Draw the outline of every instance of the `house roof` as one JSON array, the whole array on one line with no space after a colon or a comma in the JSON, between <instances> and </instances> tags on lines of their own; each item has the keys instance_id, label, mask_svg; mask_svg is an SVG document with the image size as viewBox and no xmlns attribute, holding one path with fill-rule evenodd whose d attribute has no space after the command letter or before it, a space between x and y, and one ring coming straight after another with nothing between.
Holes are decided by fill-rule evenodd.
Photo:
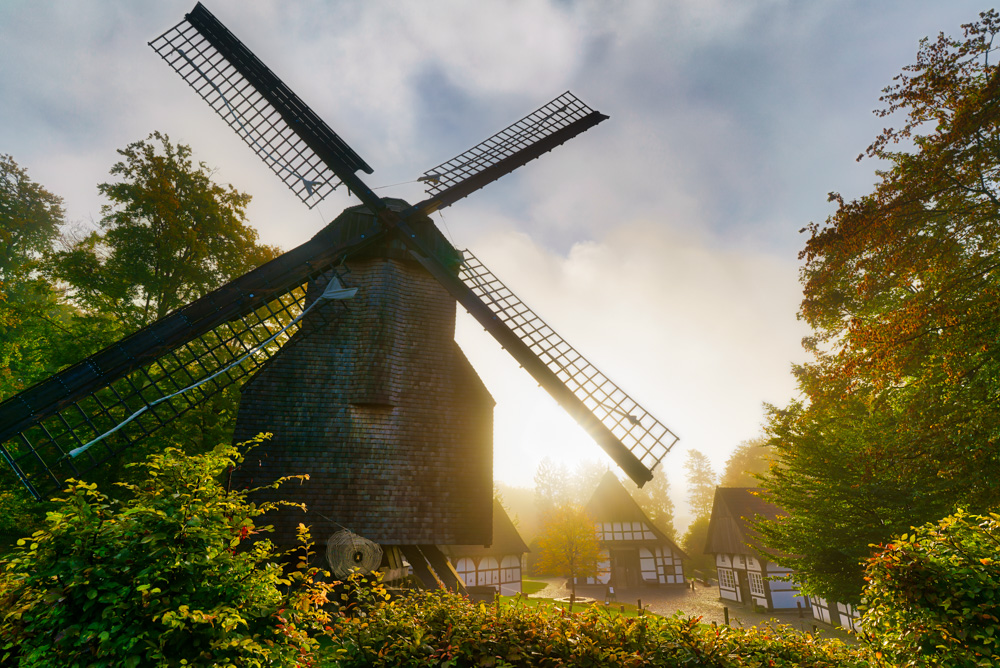
<instances>
[{"instance_id":1,"label":"house roof","mask_svg":"<svg viewBox=\"0 0 1000 668\"><path fill-rule=\"evenodd\" d=\"M494 498L493 502L492 523L492 544L488 546L476 545L458 545L446 546L445 551L452 557L460 557L465 556L472 557L520 554L530 551L506 511L498 500Z\"/></svg>"},{"instance_id":2,"label":"house roof","mask_svg":"<svg viewBox=\"0 0 1000 668\"><path fill-rule=\"evenodd\" d=\"M716 490L705 549L705 554L739 554L754 556L770 552L753 526L754 519L759 516L765 519L771 520L787 515L785 511L764 498L764 490L757 488L730 488L718 487Z\"/></svg>"},{"instance_id":3,"label":"house roof","mask_svg":"<svg viewBox=\"0 0 1000 668\"><path fill-rule=\"evenodd\" d=\"M653 523L616 476L609 470L604 475L585 507L586 511L598 522L641 522L649 526L656 538L656 542L668 544L672 552L679 555L684 559L689 558L668 536ZM644 541L626 541L634 543Z\"/></svg>"}]
</instances>

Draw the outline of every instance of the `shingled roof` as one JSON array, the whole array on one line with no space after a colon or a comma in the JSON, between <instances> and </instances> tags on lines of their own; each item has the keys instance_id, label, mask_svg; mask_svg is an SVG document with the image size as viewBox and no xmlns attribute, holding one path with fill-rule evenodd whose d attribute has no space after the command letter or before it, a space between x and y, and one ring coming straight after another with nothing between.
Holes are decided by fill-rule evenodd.
<instances>
[{"instance_id":1,"label":"shingled roof","mask_svg":"<svg viewBox=\"0 0 1000 668\"><path fill-rule=\"evenodd\" d=\"M686 559L687 555L661 530L650 519L637 503L615 474L609 470L604 475L585 507L586 511L597 521L602 523L611 522L640 522L645 523L656 537L656 542L667 543L672 551Z\"/></svg>"},{"instance_id":2,"label":"shingled roof","mask_svg":"<svg viewBox=\"0 0 1000 668\"><path fill-rule=\"evenodd\" d=\"M764 490L756 488L730 488L718 487L716 490L705 550L705 554L741 554L751 556L757 556L771 552L763 543L753 524L754 519L758 516L771 520L787 515L783 510L764 498Z\"/></svg>"}]
</instances>

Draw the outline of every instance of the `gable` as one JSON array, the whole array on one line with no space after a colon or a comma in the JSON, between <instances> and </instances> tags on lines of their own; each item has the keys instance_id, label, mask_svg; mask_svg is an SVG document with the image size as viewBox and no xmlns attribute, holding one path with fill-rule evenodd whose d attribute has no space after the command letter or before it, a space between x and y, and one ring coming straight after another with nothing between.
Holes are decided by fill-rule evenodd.
<instances>
[{"instance_id":1,"label":"gable","mask_svg":"<svg viewBox=\"0 0 1000 668\"><path fill-rule=\"evenodd\" d=\"M616 476L609 470L602 478L598 486L585 507L588 514L601 526L602 542L655 542L667 545L672 552L683 558L688 557L668 536L653 523Z\"/></svg>"},{"instance_id":2,"label":"gable","mask_svg":"<svg viewBox=\"0 0 1000 668\"><path fill-rule=\"evenodd\" d=\"M705 554L738 554L752 556L766 554L770 551L763 543L753 524L754 518L759 516L770 520L787 514L777 506L765 500L763 496L764 490L757 488L729 488L717 487L716 491L705 550Z\"/></svg>"}]
</instances>

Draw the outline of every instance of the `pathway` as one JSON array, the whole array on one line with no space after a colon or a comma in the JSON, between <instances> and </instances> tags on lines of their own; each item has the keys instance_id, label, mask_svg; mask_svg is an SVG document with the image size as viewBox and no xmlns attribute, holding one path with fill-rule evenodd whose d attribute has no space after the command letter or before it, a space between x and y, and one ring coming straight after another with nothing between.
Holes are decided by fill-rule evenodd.
<instances>
[{"instance_id":1,"label":"pathway","mask_svg":"<svg viewBox=\"0 0 1000 668\"><path fill-rule=\"evenodd\" d=\"M816 630L826 637L834 637L851 643L855 639L843 630L814 620L809 610L785 612L756 612L737 603L719 599L717 586L697 583L695 589L668 587L644 587L616 592L617 602L635 604L641 599L643 608L664 616L669 616L679 611L688 616L701 616L703 622L721 624L725 622L724 608L728 606L730 626L747 627L769 624L786 624L800 630L812 632ZM548 583L545 589L531 595L532 598L556 598L567 597L571 594L564 578L546 578L532 577L531 579ZM577 596L584 596L604 601L605 586L577 585Z\"/></svg>"}]
</instances>

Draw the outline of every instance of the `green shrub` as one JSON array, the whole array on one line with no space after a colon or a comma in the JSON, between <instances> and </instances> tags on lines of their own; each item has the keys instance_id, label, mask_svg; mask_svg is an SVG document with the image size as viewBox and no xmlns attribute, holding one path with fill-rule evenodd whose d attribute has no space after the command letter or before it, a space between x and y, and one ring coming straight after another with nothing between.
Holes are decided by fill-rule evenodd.
<instances>
[{"instance_id":1,"label":"green shrub","mask_svg":"<svg viewBox=\"0 0 1000 668\"><path fill-rule=\"evenodd\" d=\"M212 452L190 458L176 449L151 457L142 465L148 476L142 483L124 485L128 501L112 501L86 482L72 481L42 529L23 540L0 564L0 664L66 668L74 666L223 665L295 665L309 656L317 646L313 637L330 618L322 609L329 587L312 582L317 571L308 569L305 557L297 570L285 575L269 540L247 540L262 530L253 520L273 506L248 504L244 492L228 492L218 482L223 473L241 458L236 448L220 446ZM308 542L308 532L301 526L300 537Z\"/></svg>"},{"instance_id":2,"label":"green shrub","mask_svg":"<svg viewBox=\"0 0 1000 668\"><path fill-rule=\"evenodd\" d=\"M888 545L868 562L866 570L865 611L861 623L873 649L894 665L904 666L967 667L1000 666L1000 515L978 516L959 511L953 515L918 528Z\"/></svg>"},{"instance_id":3,"label":"green shrub","mask_svg":"<svg viewBox=\"0 0 1000 668\"><path fill-rule=\"evenodd\" d=\"M835 668L858 668L869 666L862 652L837 641L821 640L786 627L747 630L701 625L698 618L645 616L631 617L608 613L595 606L583 613L569 615L556 608L539 609L513 605L474 604L458 595L436 591L371 605L364 614L338 620L333 626L334 647L329 648L330 665L347 666L669 666L734 668L744 666Z\"/></svg>"}]
</instances>

